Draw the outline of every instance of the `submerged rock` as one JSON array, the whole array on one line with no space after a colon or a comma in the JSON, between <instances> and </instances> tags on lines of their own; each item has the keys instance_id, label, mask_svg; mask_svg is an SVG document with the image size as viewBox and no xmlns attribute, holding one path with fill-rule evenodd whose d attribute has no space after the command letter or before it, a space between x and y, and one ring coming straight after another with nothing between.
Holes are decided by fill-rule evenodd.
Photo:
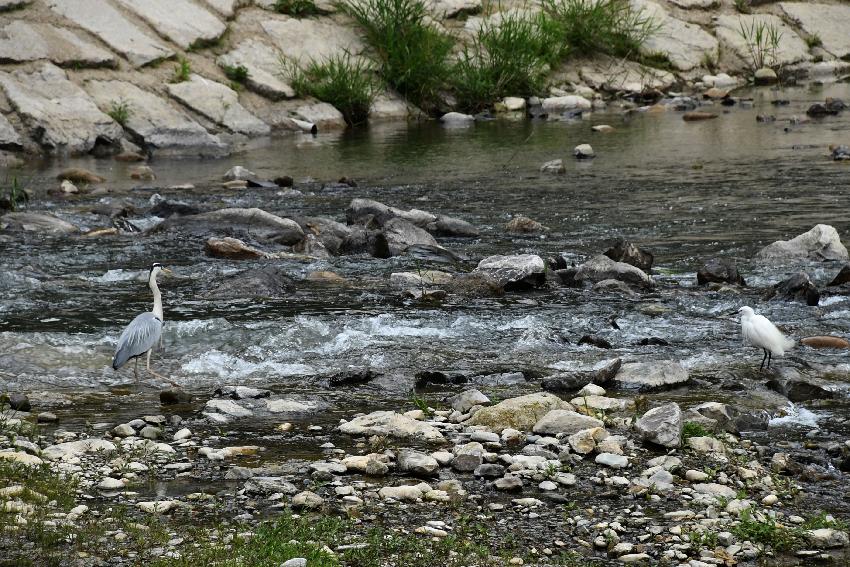
<instances>
[{"instance_id":1,"label":"submerged rock","mask_svg":"<svg viewBox=\"0 0 850 567\"><path fill-rule=\"evenodd\" d=\"M545 263L541 257L533 254L505 256L497 255L485 258L479 262L478 266L472 273L482 273L494 279L507 290L524 289L542 286L545 282Z\"/></svg>"},{"instance_id":2,"label":"submerged rock","mask_svg":"<svg viewBox=\"0 0 850 567\"><path fill-rule=\"evenodd\" d=\"M439 244L430 233L408 221L401 218L392 218L383 225L381 232L377 234L374 240L371 252L373 256L380 258L387 258L401 255L407 252L410 247L417 246L433 246L439 248Z\"/></svg>"},{"instance_id":3,"label":"submerged rock","mask_svg":"<svg viewBox=\"0 0 850 567\"><path fill-rule=\"evenodd\" d=\"M819 304L820 293L816 286L811 280L807 274L803 272L798 272L775 286L764 295L766 300L777 298L784 299L790 301L800 301L805 303L810 306L815 306Z\"/></svg>"},{"instance_id":4,"label":"submerged rock","mask_svg":"<svg viewBox=\"0 0 850 567\"><path fill-rule=\"evenodd\" d=\"M846 283L850 282L850 264L845 264L841 269L837 275L826 285L828 286L837 286Z\"/></svg>"},{"instance_id":5,"label":"submerged rock","mask_svg":"<svg viewBox=\"0 0 850 567\"><path fill-rule=\"evenodd\" d=\"M787 241L777 241L767 246L757 253L756 259L769 260L783 261L803 259L824 260L848 260L848 253L835 228L829 225L819 224L807 232Z\"/></svg>"},{"instance_id":6,"label":"submerged rock","mask_svg":"<svg viewBox=\"0 0 850 567\"><path fill-rule=\"evenodd\" d=\"M506 231L510 233L524 234L528 234L548 231L549 228L534 220L528 217L519 215L513 218L505 225Z\"/></svg>"},{"instance_id":7,"label":"submerged rock","mask_svg":"<svg viewBox=\"0 0 850 567\"><path fill-rule=\"evenodd\" d=\"M700 285L705 285L709 283L725 283L746 286L745 280L738 271L736 263L733 259L726 257L717 257L707 260L703 266L697 273L697 283Z\"/></svg>"},{"instance_id":8,"label":"submerged rock","mask_svg":"<svg viewBox=\"0 0 850 567\"><path fill-rule=\"evenodd\" d=\"M540 166L540 170L542 173L557 174L564 174L566 170L562 159L557 159L546 162Z\"/></svg>"},{"instance_id":9,"label":"submerged rock","mask_svg":"<svg viewBox=\"0 0 850 567\"><path fill-rule=\"evenodd\" d=\"M225 231L241 230L258 238L286 245L293 245L303 240L305 231L293 220L281 217L257 208L226 208L189 216L173 217L160 224L155 230L178 229L203 232L214 232L220 234Z\"/></svg>"},{"instance_id":10,"label":"submerged rock","mask_svg":"<svg viewBox=\"0 0 850 567\"><path fill-rule=\"evenodd\" d=\"M792 369L776 369L777 375L767 382L766 386L788 398L791 402L801 402L822 399L831 399L836 397L837 393L831 389L831 385L828 381L812 377L805 376Z\"/></svg>"},{"instance_id":11,"label":"submerged rock","mask_svg":"<svg viewBox=\"0 0 850 567\"><path fill-rule=\"evenodd\" d=\"M603 254L616 262L622 262L634 266L647 273L649 273L652 267L654 259L653 254L640 248L633 243L621 238L616 241L614 245Z\"/></svg>"},{"instance_id":12,"label":"submerged rock","mask_svg":"<svg viewBox=\"0 0 850 567\"><path fill-rule=\"evenodd\" d=\"M0 230L20 230L30 232L50 233L59 234L68 234L78 232L78 228L68 222L51 215L26 212L14 212L0 216Z\"/></svg>"},{"instance_id":13,"label":"submerged rock","mask_svg":"<svg viewBox=\"0 0 850 567\"><path fill-rule=\"evenodd\" d=\"M560 409L565 410L572 410L573 406L555 395L541 392L504 400L495 405L483 408L474 414L465 424L470 425L480 425L489 427L491 430L499 432L507 428L527 431L531 430L540 419L552 410Z\"/></svg>"},{"instance_id":14,"label":"submerged rock","mask_svg":"<svg viewBox=\"0 0 850 567\"><path fill-rule=\"evenodd\" d=\"M214 282L215 286L204 295L209 298L221 298L225 299L243 297L280 297L288 295L294 291L295 287L294 281L282 268L275 266L267 266L262 268L251 269L218 278Z\"/></svg>"},{"instance_id":15,"label":"submerged rock","mask_svg":"<svg viewBox=\"0 0 850 567\"><path fill-rule=\"evenodd\" d=\"M647 287L651 287L653 283L652 278L639 268L627 263L615 261L605 255L601 254L592 258L579 266L574 276L575 281L597 283L606 280L619 280L631 284Z\"/></svg>"}]
</instances>

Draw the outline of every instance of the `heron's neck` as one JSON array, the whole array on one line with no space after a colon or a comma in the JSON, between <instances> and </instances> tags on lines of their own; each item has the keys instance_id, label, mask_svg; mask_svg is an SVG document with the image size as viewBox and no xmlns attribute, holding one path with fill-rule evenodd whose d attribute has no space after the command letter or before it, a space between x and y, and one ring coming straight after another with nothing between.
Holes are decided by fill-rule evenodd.
<instances>
[{"instance_id":1,"label":"heron's neck","mask_svg":"<svg viewBox=\"0 0 850 567\"><path fill-rule=\"evenodd\" d=\"M154 300L153 313L155 317L162 321L163 321L163 311L161 295L156 279L155 275L151 274L149 281L149 286L153 294Z\"/></svg>"}]
</instances>

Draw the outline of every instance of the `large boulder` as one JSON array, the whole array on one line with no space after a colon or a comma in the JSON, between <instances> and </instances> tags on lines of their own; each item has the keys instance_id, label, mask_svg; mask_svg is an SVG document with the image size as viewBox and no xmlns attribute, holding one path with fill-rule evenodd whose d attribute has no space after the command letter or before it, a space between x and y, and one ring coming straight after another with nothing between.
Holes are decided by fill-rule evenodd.
<instances>
[{"instance_id":1,"label":"large boulder","mask_svg":"<svg viewBox=\"0 0 850 567\"><path fill-rule=\"evenodd\" d=\"M8 213L0 217L0 230L20 230L34 232L60 234L70 234L78 231L77 227L63 220L51 215L46 214L22 212L16 212L12 213Z\"/></svg>"},{"instance_id":2,"label":"large boulder","mask_svg":"<svg viewBox=\"0 0 850 567\"><path fill-rule=\"evenodd\" d=\"M643 440L666 447L671 448L680 446L683 423L682 411L677 403L673 402L649 410L635 422L635 428Z\"/></svg>"},{"instance_id":3,"label":"large boulder","mask_svg":"<svg viewBox=\"0 0 850 567\"><path fill-rule=\"evenodd\" d=\"M295 290L294 280L281 268L277 266L266 266L261 268L250 269L220 277L214 280L212 289L203 295L208 298L219 299L248 298L276 298L288 296Z\"/></svg>"},{"instance_id":4,"label":"large boulder","mask_svg":"<svg viewBox=\"0 0 850 567\"><path fill-rule=\"evenodd\" d=\"M766 383L767 387L783 395L793 402L802 402L814 400L835 398L838 394L834 389L835 386L826 380L814 377L802 375L797 369L790 368L774 369L775 375Z\"/></svg>"},{"instance_id":5,"label":"large boulder","mask_svg":"<svg viewBox=\"0 0 850 567\"><path fill-rule=\"evenodd\" d=\"M621 361L618 357L617 359L605 360L598 363L590 370L580 370L568 371L549 376L542 381L542 386L544 390L556 392L570 392L579 390L589 384L603 385L611 382L621 367Z\"/></svg>"},{"instance_id":6,"label":"large boulder","mask_svg":"<svg viewBox=\"0 0 850 567\"><path fill-rule=\"evenodd\" d=\"M616 262L620 262L632 265L647 273L651 270L653 264L654 258L653 254L647 251L641 249L633 243L621 238L615 242L613 246L603 254Z\"/></svg>"},{"instance_id":7,"label":"large boulder","mask_svg":"<svg viewBox=\"0 0 850 567\"><path fill-rule=\"evenodd\" d=\"M23 69L0 73L0 86L11 104L18 113L34 139L49 153L85 154L91 151L97 142L116 145L123 136L122 128L98 107L85 91L68 79L65 71L48 62L30 72Z\"/></svg>"},{"instance_id":8,"label":"large boulder","mask_svg":"<svg viewBox=\"0 0 850 567\"><path fill-rule=\"evenodd\" d=\"M155 229L160 230L176 228L195 231L220 233L226 231L241 230L263 239L286 245L293 245L304 239L304 230L293 220L281 217L257 208L226 208L199 214L168 219Z\"/></svg>"},{"instance_id":9,"label":"large boulder","mask_svg":"<svg viewBox=\"0 0 850 567\"><path fill-rule=\"evenodd\" d=\"M423 229L406 220L395 217L384 223L381 231L376 235L373 246L372 255L381 258L388 258L403 255L412 246L429 246L440 247L432 235Z\"/></svg>"},{"instance_id":10,"label":"large boulder","mask_svg":"<svg viewBox=\"0 0 850 567\"><path fill-rule=\"evenodd\" d=\"M441 432L431 425L392 411L377 411L353 419L340 425L339 430L344 434L365 436L380 435L406 439L434 442L443 441L444 437Z\"/></svg>"},{"instance_id":11,"label":"large boulder","mask_svg":"<svg viewBox=\"0 0 850 567\"><path fill-rule=\"evenodd\" d=\"M624 388L644 390L655 390L684 385L689 381L689 375L687 371L678 361L654 361L650 362L629 363L623 364L614 378L615 383Z\"/></svg>"},{"instance_id":12,"label":"large boulder","mask_svg":"<svg viewBox=\"0 0 850 567\"><path fill-rule=\"evenodd\" d=\"M269 135L270 127L247 110L239 103L238 94L229 86L207 79L196 74L192 74L189 80L166 85L170 95L189 108L233 132L250 136Z\"/></svg>"},{"instance_id":13,"label":"large boulder","mask_svg":"<svg viewBox=\"0 0 850 567\"><path fill-rule=\"evenodd\" d=\"M116 446L111 442L101 439L86 439L84 440L72 441L49 446L42 451L41 456L49 460L69 459L81 456L85 454L89 454L101 452L112 452L116 450Z\"/></svg>"},{"instance_id":14,"label":"large boulder","mask_svg":"<svg viewBox=\"0 0 850 567\"><path fill-rule=\"evenodd\" d=\"M544 416L553 410L573 410L573 406L553 394L541 392L504 400L495 405L483 408L475 413L465 424L470 425L477 425L486 426L495 431L499 432L507 428L528 431Z\"/></svg>"},{"instance_id":15,"label":"large boulder","mask_svg":"<svg viewBox=\"0 0 850 567\"><path fill-rule=\"evenodd\" d=\"M800 26L802 30L810 36L819 38L823 48L835 57L845 59L850 53L850 38L846 32L845 22L850 21L850 6L843 4L830 4L814 2L782 2L778 5L786 14Z\"/></svg>"},{"instance_id":16,"label":"large boulder","mask_svg":"<svg viewBox=\"0 0 850 567\"><path fill-rule=\"evenodd\" d=\"M549 435L556 435L561 434L569 436L583 430L604 427L604 423L600 420L577 412L570 409L553 409L541 417L533 426L533 432L538 434Z\"/></svg>"},{"instance_id":17,"label":"large boulder","mask_svg":"<svg viewBox=\"0 0 850 567\"><path fill-rule=\"evenodd\" d=\"M849 260L848 251L842 243L836 229L830 225L818 224L810 230L790 240L784 241L777 241L765 247L757 253L756 258L760 260L771 261L784 261L804 259L825 260Z\"/></svg>"},{"instance_id":18,"label":"large boulder","mask_svg":"<svg viewBox=\"0 0 850 567\"><path fill-rule=\"evenodd\" d=\"M472 273L484 274L494 279L507 290L516 289L525 289L542 286L545 280L546 265L540 256L529 254L506 256L498 255L487 257L480 261L477 267Z\"/></svg>"},{"instance_id":19,"label":"large boulder","mask_svg":"<svg viewBox=\"0 0 850 567\"><path fill-rule=\"evenodd\" d=\"M365 224L375 219L382 223L394 217L399 217L423 229L438 220L436 216L428 212L416 209L404 210L388 206L380 202L369 199L356 198L352 200L346 211L346 221L350 224Z\"/></svg>"},{"instance_id":20,"label":"large boulder","mask_svg":"<svg viewBox=\"0 0 850 567\"><path fill-rule=\"evenodd\" d=\"M277 49L256 38L251 37L242 41L232 50L218 57L217 62L219 66L229 69L243 67L248 73L245 82L247 88L271 100L278 100L295 96L295 91L280 73L280 62L282 55Z\"/></svg>"},{"instance_id":21,"label":"large boulder","mask_svg":"<svg viewBox=\"0 0 850 567\"><path fill-rule=\"evenodd\" d=\"M784 299L790 301L797 301L804 302L810 306L815 306L819 304L820 293L816 286L805 272L798 272L785 280L777 284L765 294L765 299Z\"/></svg>"},{"instance_id":22,"label":"large boulder","mask_svg":"<svg viewBox=\"0 0 850 567\"><path fill-rule=\"evenodd\" d=\"M744 278L741 276L733 259L726 257L715 257L706 261L703 266L697 273L697 284L702 285L710 283L723 283L734 284L743 286L746 285Z\"/></svg>"},{"instance_id":23,"label":"large boulder","mask_svg":"<svg viewBox=\"0 0 850 567\"><path fill-rule=\"evenodd\" d=\"M65 29L44 23L29 22L22 20L12 20L0 32L0 60L9 63L22 63L47 59L60 66L97 67L116 67L118 62L113 54L81 37L69 29ZM0 2L0 12L2 9L2 2Z\"/></svg>"},{"instance_id":24,"label":"large boulder","mask_svg":"<svg viewBox=\"0 0 850 567\"><path fill-rule=\"evenodd\" d=\"M471 224L463 220L451 217L443 216L439 216L436 221L431 222L425 227L428 232L437 236L454 237L468 237L473 238L479 236L479 230Z\"/></svg>"},{"instance_id":25,"label":"large boulder","mask_svg":"<svg viewBox=\"0 0 850 567\"><path fill-rule=\"evenodd\" d=\"M574 280L578 282L584 282L597 283L606 280L617 280L645 287L650 287L654 284L652 278L642 270L630 264L615 261L605 255L601 254L592 258L579 266L574 276Z\"/></svg>"},{"instance_id":26,"label":"large boulder","mask_svg":"<svg viewBox=\"0 0 850 567\"><path fill-rule=\"evenodd\" d=\"M657 29L644 40L640 47L641 54L648 55L661 53L665 54L673 67L679 71L687 71L704 66L705 58L716 59L718 52L718 42L716 38L697 24L687 22L672 16L659 3L649 0L632 0L632 4L635 8L644 10L643 16L651 17ZM713 4L715 0L697 0L703 8ZM688 0L674 0L674 4L682 4Z\"/></svg>"},{"instance_id":27,"label":"large boulder","mask_svg":"<svg viewBox=\"0 0 850 567\"><path fill-rule=\"evenodd\" d=\"M140 2L133 0L117 0L126 9L145 21L160 34L185 50L215 42L224 34L228 27L212 13L194 2L175 2L171 0L147 0Z\"/></svg>"}]
</instances>

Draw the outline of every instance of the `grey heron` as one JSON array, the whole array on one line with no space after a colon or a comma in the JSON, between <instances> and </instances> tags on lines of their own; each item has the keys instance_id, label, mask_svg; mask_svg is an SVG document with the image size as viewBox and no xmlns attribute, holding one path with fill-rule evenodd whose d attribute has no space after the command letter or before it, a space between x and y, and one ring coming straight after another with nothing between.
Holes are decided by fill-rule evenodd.
<instances>
[{"instance_id":1,"label":"grey heron","mask_svg":"<svg viewBox=\"0 0 850 567\"><path fill-rule=\"evenodd\" d=\"M151 353L156 343L160 341L162 335L163 315L162 298L157 282L157 277L160 272L173 273L159 263L153 263L149 271L148 284L153 294L154 302L152 311L143 313L139 315L129 323L120 336L112 364L113 369L118 370L131 358L135 359L134 375L138 382L138 360L142 355L147 354L146 367L148 374L167 381L165 377L152 370L150 366Z\"/></svg>"},{"instance_id":2,"label":"grey heron","mask_svg":"<svg viewBox=\"0 0 850 567\"><path fill-rule=\"evenodd\" d=\"M752 308L746 305L738 310L741 316L742 335L746 343L763 349L764 355L760 369L764 368L766 360L768 369L773 354L780 356L784 355L785 351L791 349L795 344L793 340L789 339L770 321L764 316L755 314Z\"/></svg>"}]
</instances>

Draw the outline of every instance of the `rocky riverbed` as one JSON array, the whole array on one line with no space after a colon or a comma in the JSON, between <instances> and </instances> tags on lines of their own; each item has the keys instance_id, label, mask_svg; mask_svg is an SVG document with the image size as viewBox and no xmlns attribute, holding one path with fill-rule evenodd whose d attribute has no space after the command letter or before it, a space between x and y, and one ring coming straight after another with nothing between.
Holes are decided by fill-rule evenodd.
<instances>
[{"instance_id":1,"label":"rocky riverbed","mask_svg":"<svg viewBox=\"0 0 850 567\"><path fill-rule=\"evenodd\" d=\"M154 161L138 174L108 158L58 162L20 172L31 198L20 211L1 216L0 387L3 391L1 547L12 564L107 565L283 564L332 565L574 565L623 563L792 565L847 560L847 300L846 221L842 202L847 170L828 148L841 143L847 115L800 119L813 105L848 97L845 84L744 92L731 107L709 101L710 121L685 121L681 98L662 111L592 116L592 120L530 123L530 134L491 121L462 129L434 127L369 132L369 138L315 137L221 161ZM180 387L109 367L119 330L136 314L151 307L144 270L153 260L169 264L176 276L161 279L165 308L164 349L155 351L152 365ZM742 345L735 313L741 305L753 305L801 344L761 372L759 351ZM572 148L592 144L595 159L577 159ZM564 173L539 170L557 158Z\"/></svg>"}]
</instances>

